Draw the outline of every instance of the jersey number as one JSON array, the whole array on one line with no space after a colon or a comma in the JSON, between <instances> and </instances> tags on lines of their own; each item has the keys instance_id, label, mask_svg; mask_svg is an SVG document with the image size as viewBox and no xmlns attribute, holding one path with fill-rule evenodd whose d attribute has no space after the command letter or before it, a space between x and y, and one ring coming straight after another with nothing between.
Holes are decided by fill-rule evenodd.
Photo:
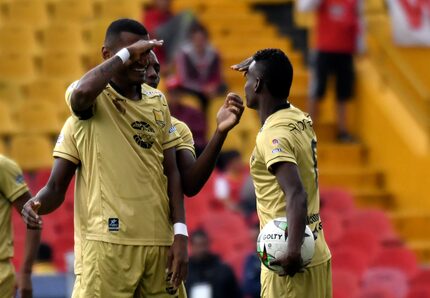
<instances>
[{"instance_id":1,"label":"jersey number","mask_svg":"<svg viewBox=\"0 0 430 298\"><path fill-rule=\"evenodd\" d=\"M315 180L316 186L318 189L318 173L317 156L317 141L314 139L313 138L311 142L312 154L314 166Z\"/></svg>"}]
</instances>

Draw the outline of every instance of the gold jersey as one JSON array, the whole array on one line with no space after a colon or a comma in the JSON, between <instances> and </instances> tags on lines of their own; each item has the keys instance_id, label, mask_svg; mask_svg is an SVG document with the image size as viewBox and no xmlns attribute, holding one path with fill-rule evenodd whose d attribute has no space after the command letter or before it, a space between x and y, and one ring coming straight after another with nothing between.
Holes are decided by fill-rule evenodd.
<instances>
[{"instance_id":1,"label":"gold jersey","mask_svg":"<svg viewBox=\"0 0 430 298\"><path fill-rule=\"evenodd\" d=\"M316 145L317 141L312 125L312 120L300 110L291 105L287 108L281 109L268 117L257 136L255 148L250 161L251 173L254 183L257 200L257 209L261 228L271 220L278 217L288 216L286 212L286 201L285 196L275 176L271 171L271 166L279 162L290 162L297 165L303 185L307 194L308 215L307 222L316 237L315 253L310 266L318 265L330 259L330 251L325 241L319 212L320 206L318 182L317 153Z\"/></svg>"},{"instance_id":2,"label":"gold jersey","mask_svg":"<svg viewBox=\"0 0 430 298\"><path fill-rule=\"evenodd\" d=\"M54 152L54 156L65 158L76 163L80 161L80 168L78 172L82 175L82 181L78 178L75 192L86 196L85 227L80 229L85 232L85 239L129 245L171 245L173 238L172 226L170 219L169 199L167 193L167 179L163 172L163 151L177 145L182 140L171 123L170 114L165 97L161 92L146 85L142 85L142 99L138 101L128 100L108 85L97 98L93 110L93 116L87 120L80 120L69 118L59 137ZM76 149L74 153L66 148L65 137L68 133L72 134ZM66 101L70 104L70 97L76 85L75 81L66 92ZM85 191L81 191L81 187L85 187Z\"/></svg>"},{"instance_id":3,"label":"gold jersey","mask_svg":"<svg viewBox=\"0 0 430 298\"><path fill-rule=\"evenodd\" d=\"M0 155L0 261L13 257L13 241L11 220L12 204L13 202L24 194L29 191L29 190L24 180L22 172L18 165L13 161L2 155Z\"/></svg>"},{"instance_id":4,"label":"gold jersey","mask_svg":"<svg viewBox=\"0 0 430 298\"><path fill-rule=\"evenodd\" d=\"M195 152L193 136L191 131L187 125L183 122L179 120L174 117L171 117L172 123L172 124L176 129L181 138L182 141L176 146L176 151L183 150L190 150L194 157L196 157Z\"/></svg>"}]
</instances>

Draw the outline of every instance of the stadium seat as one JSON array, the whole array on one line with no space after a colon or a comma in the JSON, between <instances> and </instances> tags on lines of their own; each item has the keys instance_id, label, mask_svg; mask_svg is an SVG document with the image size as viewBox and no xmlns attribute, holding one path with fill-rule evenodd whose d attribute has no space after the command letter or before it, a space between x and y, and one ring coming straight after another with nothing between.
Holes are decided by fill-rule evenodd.
<instances>
[{"instance_id":1,"label":"stadium seat","mask_svg":"<svg viewBox=\"0 0 430 298\"><path fill-rule=\"evenodd\" d=\"M0 55L0 81L18 84L26 83L30 81L34 78L36 73L34 61L31 53L25 53L20 54L12 53L4 53Z\"/></svg>"},{"instance_id":2,"label":"stadium seat","mask_svg":"<svg viewBox=\"0 0 430 298\"><path fill-rule=\"evenodd\" d=\"M407 298L430 298L430 287L428 283L427 285L413 286L411 288L408 293Z\"/></svg>"},{"instance_id":3,"label":"stadium seat","mask_svg":"<svg viewBox=\"0 0 430 298\"><path fill-rule=\"evenodd\" d=\"M17 24L5 24L0 27L0 53L15 53L34 54L32 55L40 53L40 48L38 44L36 39L36 35L33 28L29 26L24 26Z\"/></svg>"},{"instance_id":4,"label":"stadium seat","mask_svg":"<svg viewBox=\"0 0 430 298\"><path fill-rule=\"evenodd\" d=\"M33 293L33 298L64 298L67 296L66 289L67 289L66 282L66 276L63 274L58 274L54 275L32 275Z\"/></svg>"},{"instance_id":5,"label":"stadium seat","mask_svg":"<svg viewBox=\"0 0 430 298\"><path fill-rule=\"evenodd\" d=\"M1 114L0 121L0 136L3 136L12 134L17 131L16 130L16 124L15 124L12 116L12 112L10 111L9 106L4 102L0 101L0 116Z\"/></svg>"},{"instance_id":6,"label":"stadium seat","mask_svg":"<svg viewBox=\"0 0 430 298\"><path fill-rule=\"evenodd\" d=\"M81 57L73 53L57 52L48 52L43 55L42 61L42 71L44 76L50 78L55 78L62 79L70 83L78 79L85 73Z\"/></svg>"},{"instance_id":7,"label":"stadium seat","mask_svg":"<svg viewBox=\"0 0 430 298\"><path fill-rule=\"evenodd\" d=\"M46 1L44 0L14 0L7 4L7 9L8 13L7 17L8 23L31 26L32 27L38 29L45 27L48 23L48 17Z\"/></svg>"},{"instance_id":8,"label":"stadium seat","mask_svg":"<svg viewBox=\"0 0 430 298\"><path fill-rule=\"evenodd\" d=\"M411 282L410 281L411 286L428 285L430 280L430 269L426 268L428 269L420 269L420 270Z\"/></svg>"},{"instance_id":9,"label":"stadium seat","mask_svg":"<svg viewBox=\"0 0 430 298\"><path fill-rule=\"evenodd\" d=\"M401 271L397 269L388 268L382 267L377 267L373 268L369 268L365 273L363 277L362 284L362 289L370 291L373 289L382 291L384 289L386 293L384 297L402 298L406 296L408 289L408 283L405 274ZM374 295L369 297L375 297Z\"/></svg>"},{"instance_id":10,"label":"stadium seat","mask_svg":"<svg viewBox=\"0 0 430 298\"><path fill-rule=\"evenodd\" d=\"M332 276L333 286L333 298L351 298L356 297L359 291L359 280L356 275L347 270L337 269L333 268Z\"/></svg>"},{"instance_id":11,"label":"stadium seat","mask_svg":"<svg viewBox=\"0 0 430 298\"><path fill-rule=\"evenodd\" d=\"M86 21L92 18L94 14L93 9L93 1L83 0L62 0L54 2L54 21L58 22L79 23L83 21Z\"/></svg>"},{"instance_id":12,"label":"stadium seat","mask_svg":"<svg viewBox=\"0 0 430 298\"><path fill-rule=\"evenodd\" d=\"M43 32L43 44L46 51L51 52L66 52L74 54L82 54L86 52L86 48L82 28L80 24L68 23L58 21L55 23L49 25ZM64 3L62 1L58 3Z\"/></svg>"},{"instance_id":13,"label":"stadium seat","mask_svg":"<svg viewBox=\"0 0 430 298\"><path fill-rule=\"evenodd\" d=\"M399 246L395 246L391 247L383 247L380 251L378 255L375 259L373 263L373 267L386 267L398 269L404 272L408 280L412 280L419 272L418 270L417 259L413 252L405 247Z\"/></svg>"},{"instance_id":14,"label":"stadium seat","mask_svg":"<svg viewBox=\"0 0 430 298\"><path fill-rule=\"evenodd\" d=\"M350 192L343 189L337 188L323 188L323 186L320 190L320 202L322 210L326 209L331 210L340 216L345 217L354 212L355 208L354 200Z\"/></svg>"},{"instance_id":15,"label":"stadium seat","mask_svg":"<svg viewBox=\"0 0 430 298\"><path fill-rule=\"evenodd\" d=\"M96 9L96 14L102 18L109 18L112 20L125 17L134 19L138 20L140 17L142 9L140 1L132 0L103 0L99 2L101 6Z\"/></svg>"},{"instance_id":16,"label":"stadium seat","mask_svg":"<svg viewBox=\"0 0 430 298\"><path fill-rule=\"evenodd\" d=\"M52 143L50 142L49 138L43 136L35 135L18 135L20 136L15 136L11 139L10 154L13 159L23 168L23 170L33 171L46 168L50 168L52 164L52 160L51 154L53 147Z\"/></svg>"},{"instance_id":17,"label":"stadium seat","mask_svg":"<svg viewBox=\"0 0 430 298\"><path fill-rule=\"evenodd\" d=\"M357 297L358 298L397 298L391 291L386 289L385 287L380 286L376 286L369 288L360 289L360 291Z\"/></svg>"},{"instance_id":18,"label":"stadium seat","mask_svg":"<svg viewBox=\"0 0 430 298\"><path fill-rule=\"evenodd\" d=\"M48 134L57 135L61 129L62 125L59 121L56 107L53 105L46 102L39 102L31 101L33 102L28 102L20 107L20 108L17 112L17 122L19 126L19 132L30 134L28 133Z\"/></svg>"},{"instance_id":19,"label":"stadium seat","mask_svg":"<svg viewBox=\"0 0 430 298\"><path fill-rule=\"evenodd\" d=\"M38 78L25 86L25 92L27 99L34 101L50 103L54 106L66 105L65 100L65 91L68 86L63 80L59 80L54 78Z\"/></svg>"},{"instance_id":20,"label":"stadium seat","mask_svg":"<svg viewBox=\"0 0 430 298\"><path fill-rule=\"evenodd\" d=\"M351 272L357 276L357 278L361 278L361 277L366 270L368 266L367 262L367 257L365 253L355 247L341 246L343 247L332 247L332 265L333 269L339 269Z\"/></svg>"},{"instance_id":21,"label":"stadium seat","mask_svg":"<svg viewBox=\"0 0 430 298\"><path fill-rule=\"evenodd\" d=\"M8 155L8 153L5 145L3 140L1 138L0 140L0 154L7 155ZM1 128L1 124L0 126Z\"/></svg>"},{"instance_id":22,"label":"stadium seat","mask_svg":"<svg viewBox=\"0 0 430 298\"><path fill-rule=\"evenodd\" d=\"M331 247L334 246L342 237L344 230L341 217L333 211L325 209L320 211L323 227L325 239L330 248Z\"/></svg>"}]
</instances>

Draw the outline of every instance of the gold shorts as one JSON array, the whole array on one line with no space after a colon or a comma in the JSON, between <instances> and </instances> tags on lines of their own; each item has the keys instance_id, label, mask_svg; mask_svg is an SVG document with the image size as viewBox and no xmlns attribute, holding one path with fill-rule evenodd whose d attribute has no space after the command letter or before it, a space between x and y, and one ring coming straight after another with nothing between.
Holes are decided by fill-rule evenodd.
<instances>
[{"instance_id":1,"label":"gold shorts","mask_svg":"<svg viewBox=\"0 0 430 298\"><path fill-rule=\"evenodd\" d=\"M331 261L330 261L305 269L303 273L297 273L294 277L284 276L280 276L264 267L262 267L261 278L261 298L332 298L332 284Z\"/></svg>"},{"instance_id":2,"label":"gold shorts","mask_svg":"<svg viewBox=\"0 0 430 298\"><path fill-rule=\"evenodd\" d=\"M185 286L182 284L176 293L172 295L168 294L166 290L166 266L169 247L165 246L139 246L123 245L96 241L86 240L83 249L82 270L82 274L75 284L75 289L78 283L79 292L74 293L73 298L87 298L101 297L106 298L110 297L115 298L135 298L139 297L152 298L186 298Z\"/></svg>"},{"instance_id":3,"label":"gold shorts","mask_svg":"<svg viewBox=\"0 0 430 298\"><path fill-rule=\"evenodd\" d=\"M9 259L5 260L1 260L0 263L0 289L1 297L9 298L15 296L15 273L14 268Z\"/></svg>"}]
</instances>

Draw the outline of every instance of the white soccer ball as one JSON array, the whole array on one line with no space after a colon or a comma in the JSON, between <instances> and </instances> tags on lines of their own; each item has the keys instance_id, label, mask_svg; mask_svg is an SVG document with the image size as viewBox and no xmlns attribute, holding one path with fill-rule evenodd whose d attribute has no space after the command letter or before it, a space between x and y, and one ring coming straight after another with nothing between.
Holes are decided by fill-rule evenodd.
<instances>
[{"instance_id":1,"label":"white soccer ball","mask_svg":"<svg viewBox=\"0 0 430 298\"><path fill-rule=\"evenodd\" d=\"M278 273L282 273L283 271L282 267L277 265L270 265L270 262L286 254L287 253L288 235L288 226L286 217L280 217L272 220L266 224L260 232L257 241L257 252L262 263L269 269ZM314 236L309 226L306 226L301 252L303 263L306 267L311 262L315 249L315 243Z\"/></svg>"}]
</instances>

